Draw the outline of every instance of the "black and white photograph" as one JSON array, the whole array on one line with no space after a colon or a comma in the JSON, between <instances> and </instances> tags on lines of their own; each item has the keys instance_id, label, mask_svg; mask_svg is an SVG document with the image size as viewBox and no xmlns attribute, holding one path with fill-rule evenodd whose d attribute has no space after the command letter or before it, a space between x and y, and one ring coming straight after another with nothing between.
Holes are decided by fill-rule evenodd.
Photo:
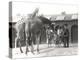
<instances>
[{"instance_id":1,"label":"black and white photograph","mask_svg":"<svg viewBox=\"0 0 80 60\"><path fill-rule=\"evenodd\" d=\"M79 6L75 5L59 4L49 3L28 2L20 1L22 2L17 2L13 1L15 2L9 2L9 54L10 58L26 58L43 57L49 57L62 56L66 56L77 55L78 53L78 7Z\"/></svg>"}]
</instances>

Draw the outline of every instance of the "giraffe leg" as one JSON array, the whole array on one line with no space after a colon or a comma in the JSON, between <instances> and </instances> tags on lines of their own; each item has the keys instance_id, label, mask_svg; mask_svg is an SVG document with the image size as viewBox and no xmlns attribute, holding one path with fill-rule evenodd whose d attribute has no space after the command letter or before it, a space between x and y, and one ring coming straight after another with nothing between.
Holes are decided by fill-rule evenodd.
<instances>
[{"instance_id":1,"label":"giraffe leg","mask_svg":"<svg viewBox=\"0 0 80 60\"><path fill-rule=\"evenodd\" d=\"M33 42L33 34L31 32L31 37L30 38L31 42L30 40L31 46L31 51L34 55L34 51Z\"/></svg>"},{"instance_id":2,"label":"giraffe leg","mask_svg":"<svg viewBox=\"0 0 80 60\"><path fill-rule=\"evenodd\" d=\"M15 39L15 49L17 45L17 41L19 37L17 32L17 37Z\"/></svg>"},{"instance_id":3,"label":"giraffe leg","mask_svg":"<svg viewBox=\"0 0 80 60\"><path fill-rule=\"evenodd\" d=\"M26 35L26 53L25 51L26 55L28 51L29 53L28 46L28 32Z\"/></svg>"},{"instance_id":4,"label":"giraffe leg","mask_svg":"<svg viewBox=\"0 0 80 60\"><path fill-rule=\"evenodd\" d=\"M19 33L17 31L17 37L15 39L15 49L17 46L17 41L19 38ZM19 40L19 45L21 53L23 53L21 46L21 42Z\"/></svg>"},{"instance_id":5,"label":"giraffe leg","mask_svg":"<svg viewBox=\"0 0 80 60\"><path fill-rule=\"evenodd\" d=\"M34 52L33 41L31 43L31 51L34 55Z\"/></svg>"},{"instance_id":6,"label":"giraffe leg","mask_svg":"<svg viewBox=\"0 0 80 60\"><path fill-rule=\"evenodd\" d=\"M35 37L38 39L36 39L37 47L37 54L39 54L39 44L40 36Z\"/></svg>"},{"instance_id":7,"label":"giraffe leg","mask_svg":"<svg viewBox=\"0 0 80 60\"><path fill-rule=\"evenodd\" d=\"M19 45L21 53L23 53L21 46L21 42L19 40Z\"/></svg>"},{"instance_id":8,"label":"giraffe leg","mask_svg":"<svg viewBox=\"0 0 80 60\"><path fill-rule=\"evenodd\" d=\"M28 41L26 41L26 55L29 50L28 49Z\"/></svg>"}]
</instances>

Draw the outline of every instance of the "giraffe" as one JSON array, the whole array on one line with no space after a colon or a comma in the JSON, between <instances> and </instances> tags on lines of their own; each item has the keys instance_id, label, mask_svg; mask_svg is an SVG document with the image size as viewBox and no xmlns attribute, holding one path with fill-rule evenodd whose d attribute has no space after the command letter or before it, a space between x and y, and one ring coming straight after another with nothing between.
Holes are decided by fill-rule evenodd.
<instances>
[{"instance_id":1,"label":"giraffe","mask_svg":"<svg viewBox=\"0 0 80 60\"><path fill-rule=\"evenodd\" d=\"M29 46L28 41L29 34L31 38L34 36L36 37L37 48L37 52L39 52L39 42L41 33L42 25L43 25L41 20L38 18L37 14L39 10L37 7L36 10L32 13L34 14L30 14L27 19L23 18L19 21L17 22L15 26L17 33L16 35L18 36L15 38L15 49L17 44L18 43L16 43L19 38L20 40L20 35L24 32L25 32L26 38L26 55L28 51L28 44ZM34 50L33 47L33 40L31 39L32 40L31 45L31 51L34 55L33 50ZM21 42L19 40L19 44L21 53L23 53L21 46Z\"/></svg>"},{"instance_id":2,"label":"giraffe","mask_svg":"<svg viewBox=\"0 0 80 60\"><path fill-rule=\"evenodd\" d=\"M26 53L25 51L26 55L29 50L28 48L29 44L28 41L30 40L28 39L30 36L31 44L31 51L34 55L33 41L33 39L31 38L35 37L36 39L35 38L36 41L37 47L36 50L38 55L39 53L39 44L41 35L41 31L42 31L44 25L43 20L45 20L40 18L42 17L38 16L38 12L39 10L37 7L34 12L27 17L29 18L23 18L18 22L17 22L15 26L16 28L17 33L17 37L15 39L15 49L16 47L17 42L16 44L18 37L20 40L20 35L24 32L25 32L26 40L25 38L26 42L25 40L26 44ZM21 53L23 53L23 51L21 46L21 42L19 40L19 44ZM46 24L50 23L48 22L49 23L44 23ZM47 19L44 21L45 22Z\"/></svg>"}]
</instances>

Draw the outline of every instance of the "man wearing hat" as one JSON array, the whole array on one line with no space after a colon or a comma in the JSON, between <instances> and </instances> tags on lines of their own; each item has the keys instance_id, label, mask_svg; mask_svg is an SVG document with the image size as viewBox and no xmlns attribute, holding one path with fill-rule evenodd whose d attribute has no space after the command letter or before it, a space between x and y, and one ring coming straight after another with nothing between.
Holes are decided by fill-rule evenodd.
<instances>
[{"instance_id":1,"label":"man wearing hat","mask_svg":"<svg viewBox=\"0 0 80 60\"><path fill-rule=\"evenodd\" d=\"M69 26L66 24L64 26L64 36L63 34L64 40L64 47L69 47L69 31L67 27Z\"/></svg>"}]
</instances>

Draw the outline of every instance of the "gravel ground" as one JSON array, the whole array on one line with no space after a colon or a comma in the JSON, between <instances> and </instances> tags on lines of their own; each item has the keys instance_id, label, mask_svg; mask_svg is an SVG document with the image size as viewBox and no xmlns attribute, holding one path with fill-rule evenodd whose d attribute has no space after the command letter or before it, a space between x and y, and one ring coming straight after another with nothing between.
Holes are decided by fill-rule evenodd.
<instances>
[{"instance_id":1,"label":"gravel ground","mask_svg":"<svg viewBox=\"0 0 80 60\"><path fill-rule=\"evenodd\" d=\"M21 53L19 49L20 48L18 48L15 49L14 47L13 52L13 58L26 58L37 57L41 57L54 56L63 56L68 55L66 56L71 55L77 55L78 51L78 49L77 44L70 44L70 47L69 48L57 47L55 45L55 48L52 44L52 46L48 48L47 44L41 44L40 47L40 54L36 54L36 44L34 47L34 52L35 54L34 55L30 52L29 51L27 55L25 54L25 47L22 47L22 48L24 52L24 53ZM29 48L30 48L30 47L29 46Z\"/></svg>"}]
</instances>

